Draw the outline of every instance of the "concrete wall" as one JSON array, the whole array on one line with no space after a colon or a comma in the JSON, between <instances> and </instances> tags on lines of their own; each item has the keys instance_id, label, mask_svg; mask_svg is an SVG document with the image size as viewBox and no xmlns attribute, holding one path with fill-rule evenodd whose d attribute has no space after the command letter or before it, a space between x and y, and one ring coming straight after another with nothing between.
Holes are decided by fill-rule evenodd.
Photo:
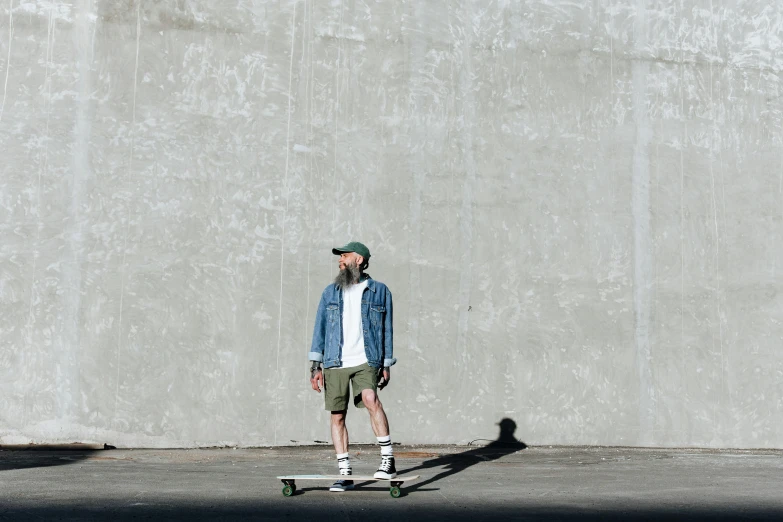
<instances>
[{"instance_id":1,"label":"concrete wall","mask_svg":"<svg viewBox=\"0 0 783 522\"><path fill-rule=\"evenodd\" d=\"M321 397L309 389L306 359L318 297L337 270L330 246L356 238L374 251L370 274L389 285L395 295L396 357L392 385L382 393L396 442L457 443L496 438L501 417L517 421L516 436L528 443L783 448L783 99L783 5L765 0L441 0L437 1L85 0L0 0L0 443L101 441L120 446L277 445L330 439ZM364 411L348 415L354 441L373 441Z\"/></svg>"}]
</instances>

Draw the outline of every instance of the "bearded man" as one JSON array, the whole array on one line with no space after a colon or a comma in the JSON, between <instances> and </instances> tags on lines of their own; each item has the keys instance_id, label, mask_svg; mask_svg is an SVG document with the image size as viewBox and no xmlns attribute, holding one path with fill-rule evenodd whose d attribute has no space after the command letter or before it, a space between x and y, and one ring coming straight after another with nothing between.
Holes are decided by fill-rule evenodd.
<instances>
[{"instance_id":1,"label":"bearded man","mask_svg":"<svg viewBox=\"0 0 783 522\"><path fill-rule=\"evenodd\" d=\"M331 251L339 257L339 272L334 282L323 291L316 315L312 346L308 357L311 362L311 387L319 393L324 389L325 409L331 412L331 433L336 453L340 476L347 477L334 483L329 490L340 492L353 489L352 472L348 448L349 442L346 420L349 399L358 408L366 408L381 451L381 463L374 477L389 479L397 476L387 417L377 392L390 382L390 367L397 362L393 357L392 295L387 286L373 279L365 272L369 265L370 250L360 242L351 242Z\"/></svg>"}]
</instances>

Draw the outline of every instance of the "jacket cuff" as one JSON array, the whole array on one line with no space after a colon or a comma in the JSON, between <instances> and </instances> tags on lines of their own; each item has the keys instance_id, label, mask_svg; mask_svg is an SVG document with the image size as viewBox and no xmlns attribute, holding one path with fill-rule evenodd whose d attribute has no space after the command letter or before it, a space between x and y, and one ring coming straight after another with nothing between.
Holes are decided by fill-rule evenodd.
<instances>
[{"instance_id":1,"label":"jacket cuff","mask_svg":"<svg viewBox=\"0 0 783 522\"><path fill-rule=\"evenodd\" d=\"M317 352L313 352L311 351L308 356L308 360L310 361L323 362L323 354Z\"/></svg>"},{"instance_id":2,"label":"jacket cuff","mask_svg":"<svg viewBox=\"0 0 783 522\"><path fill-rule=\"evenodd\" d=\"M395 364L396 364L397 360L396 358L385 358L384 361L383 366L386 367L390 367Z\"/></svg>"}]
</instances>

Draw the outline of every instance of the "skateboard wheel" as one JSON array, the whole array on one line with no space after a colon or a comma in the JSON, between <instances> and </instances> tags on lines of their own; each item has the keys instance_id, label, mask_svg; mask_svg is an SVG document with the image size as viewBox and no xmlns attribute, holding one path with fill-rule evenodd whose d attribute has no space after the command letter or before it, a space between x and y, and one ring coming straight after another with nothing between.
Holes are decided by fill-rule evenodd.
<instances>
[{"instance_id":1,"label":"skateboard wheel","mask_svg":"<svg viewBox=\"0 0 783 522\"><path fill-rule=\"evenodd\" d=\"M287 497L289 497L293 495L295 491L295 487L290 485L285 485L282 490L283 495Z\"/></svg>"},{"instance_id":2,"label":"skateboard wheel","mask_svg":"<svg viewBox=\"0 0 783 522\"><path fill-rule=\"evenodd\" d=\"M390 489L390 495L394 498L398 498L401 496L401 492L400 488L395 486Z\"/></svg>"}]
</instances>

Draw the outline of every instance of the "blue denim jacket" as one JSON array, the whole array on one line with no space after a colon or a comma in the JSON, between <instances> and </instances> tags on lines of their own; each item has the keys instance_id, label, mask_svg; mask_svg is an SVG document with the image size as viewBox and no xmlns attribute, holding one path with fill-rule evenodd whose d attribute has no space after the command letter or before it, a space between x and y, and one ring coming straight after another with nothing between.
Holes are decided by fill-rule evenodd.
<instances>
[{"instance_id":1,"label":"blue denim jacket","mask_svg":"<svg viewBox=\"0 0 783 522\"><path fill-rule=\"evenodd\" d=\"M365 349L369 365L375 368L392 366L397 361L393 356L393 316L392 295L387 286L367 276L367 288L363 291L361 310ZM342 329L343 293L335 284L331 284L323 291L317 312L311 349L309 355L309 360L323 362L324 368L340 367L342 363L343 333Z\"/></svg>"}]
</instances>

